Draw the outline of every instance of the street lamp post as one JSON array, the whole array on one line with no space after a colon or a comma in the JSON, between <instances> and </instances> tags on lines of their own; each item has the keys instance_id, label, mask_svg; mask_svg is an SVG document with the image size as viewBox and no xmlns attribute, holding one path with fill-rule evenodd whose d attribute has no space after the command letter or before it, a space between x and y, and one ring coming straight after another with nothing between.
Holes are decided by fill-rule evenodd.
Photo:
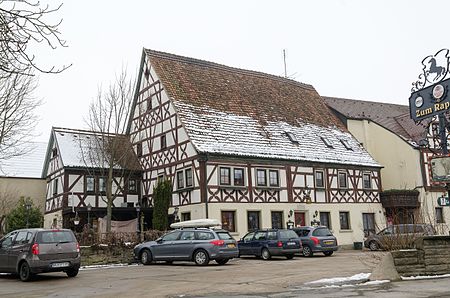
<instances>
[{"instance_id":1,"label":"street lamp post","mask_svg":"<svg viewBox=\"0 0 450 298\"><path fill-rule=\"evenodd\" d=\"M138 239L139 239L140 235L140 205L138 201L136 204L137 220L136 230Z\"/></svg>"},{"instance_id":2,"label":"street lamp post","mask_svg":"<svg viewBox=\"0 0 450 298\"><path fill-rule=\"evenodd\" d=\"M87 205L88 219L87 221L88 227L90 230L90 214L92 207L90 203Z\"/></svg>"},{"instance_id":3,"label":"street lamp post","mask_svg":"<svg viewBox=\"0 0 450 298\"><path fill-rule=\"evenodd\" d=\"M31 208L31 204L30 202L26 202L25 206L26 210L26 228L29 228L29 212Z\"/></svg>"}]
</instances>

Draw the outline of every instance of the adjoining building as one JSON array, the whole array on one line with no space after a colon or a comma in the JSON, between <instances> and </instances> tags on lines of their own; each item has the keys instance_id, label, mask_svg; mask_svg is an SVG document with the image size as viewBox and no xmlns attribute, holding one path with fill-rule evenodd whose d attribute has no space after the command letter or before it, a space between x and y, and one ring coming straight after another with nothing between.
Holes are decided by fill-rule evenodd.
<instances>
[{"instance_id":1,"label":"adjoining building","mask_svg":"<svg viewBox=\"0 0 450 298\"><path fill-rule=\"evenodd\" d=\"M290 225L307 225L319 221L333 230L340 244L349 244L362 240L365 233L374 232L377 226L385 226L384 211L380 203L381 180L380 175L381 164L370 155L331 111L313 86L273 75L230 67L210 62L144 49L141 62L133 110L128 129L134 150L142 166L142 200L151 206L153 188L159 179L170 179L174 186L170 212L177 212L181 220L204 218L216 218L235 236L240 237L250 230L258 228L284 228Z\"/></svg>"},{"instance_id":2,"label":"adjoining building","mask_svg":"<svg viewBox=\"0 0 450 298\"><path fill-rule=\"evenodd\" d=\"M75 230L81 230L87 223L97 231L98 219L106 216L107 208L106 192L108 171L111 158L114 159L112 191L114 198L112 206L112 220L130 220L136 218L139 211L145 213L144 228L149 225L151 209L137 205L141 194L141 182L142 172L137 158L132 149L128 138L122 135L108 134L96 132L63 128L52 128L44 165L42 172L42 178L46 179L47 194L45 200L45 206L44 227L71 228ZM113 148L108 151L103 148ZM102 145L107 142L108 146Z\"/></svg>"},{"instance_id":3,"label":"adjoining building","mask_svg":"<svg viewBox=\"0 0 450 298\"><path fill-rule=\"evenodd\" d=\"M388 222L411 223L419 221L434 224L440 233L448 234L448 227L446 223L450 223L450 213L448 208L438 206L437 198L446 194L445 185L431 181L431 174L430 160L433 155L433 141L437 136L437 123L425 121L417 126L410 117L408 106L394 104L328 97L324 97L327 104L343 122L348 129L377 161L385 167L381 171L384 192L381 193L381 202L386 211ZM423 146L418 144L431 144L431 149Z\"/></svg>"}]
</instances>

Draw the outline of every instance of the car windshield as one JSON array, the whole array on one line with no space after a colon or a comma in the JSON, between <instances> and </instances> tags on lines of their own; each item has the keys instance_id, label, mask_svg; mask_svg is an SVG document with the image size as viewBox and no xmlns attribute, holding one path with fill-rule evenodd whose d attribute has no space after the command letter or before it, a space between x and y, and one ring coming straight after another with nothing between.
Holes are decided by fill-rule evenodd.
<instances>
[{"instance_id":1,"label":"car windshield","mask_svg":"<svg viewBox=\"0 0 450 298\"><path fill-rule=\"evenodd\" d=\"M314 230L312 234L314 236L333 236L333 235L329 229L327 228L318 228Z\"/></svg>"},{"instance_id":2,"label":"car windshield","mask_svg":"<svg viewBox=\"0 0 450 298\"><path fill-rule=\"evenodd\" d=\"M234 238L227 232L217 232L217 234L219 238L219 239L224 240L230 240Z\"/></svg>"},{"instance_id":3,"label":"car windshield","mask_svg":"<svg viewBox=\"0 0 450 298\"><path fill-rule=\"evenodd\" d=\"M40 232L37 237L37 242L40 243L44 244L49 243L58 243L75 242L75 239L72 232L68 231L43 231L45 232Z\"/></svg>"},{"instance_id":4,"label":"car windshield","mask_svg":"<svg viewBox=\"0 0 450 298\"><path fill-rule=\"evenodd\" d=\"M280 239L287 239L296 238L299 236L292 230L281 230L279 231Z\"/></svg>"}]
</instances>

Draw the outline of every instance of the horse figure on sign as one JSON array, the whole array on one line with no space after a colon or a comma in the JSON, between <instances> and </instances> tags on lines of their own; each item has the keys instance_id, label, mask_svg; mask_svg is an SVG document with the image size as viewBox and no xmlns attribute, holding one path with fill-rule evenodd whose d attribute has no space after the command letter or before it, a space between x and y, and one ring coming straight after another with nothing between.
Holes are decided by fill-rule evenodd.
<instances>
[{"instance_id":1,"label":"horse figure on sign","mask_svg":"<svg viewBox=\"0 0 450 298\"><path fill-rule=\"evenodd\" d=\"M439 66L437 66L436 60L434 57L429 60L428 64L430 64L429 70L428 71L428 75L434 73L436 74L435 78L432 80L434 81L438 80L441 76L445 75L446 70L445 67Z\"/></svg>"}]
</instances>

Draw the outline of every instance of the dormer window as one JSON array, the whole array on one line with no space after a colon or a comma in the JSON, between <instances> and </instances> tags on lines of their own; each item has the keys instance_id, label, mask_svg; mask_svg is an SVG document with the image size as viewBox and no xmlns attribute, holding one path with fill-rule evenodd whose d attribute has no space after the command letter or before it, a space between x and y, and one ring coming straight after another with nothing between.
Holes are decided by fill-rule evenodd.
<instances>
[{"instance_id":1,"label":"dormer window","mask_svg":"<svg viewBox=\"0 0 450 298\"><path fill-rule=\"evenodd\" d=\"M331 142L328 138L324 137L320 136L322 137L320 137L324 144L329 148L333 148L333 146Z\"/></svg>"},{"instance_id":2,"label":"dormer window","mask_svg":"<svg viewBox=\"0 0 450 298\"><path fill-rule=\"evenodd\" d=\"M289 139L292 143L298 144L299 142L296 137L293 133L289 132L286 131L285 133Z\"/></svg>"},{"instance_id":3,"label":"dormer window","mask_svg":"<svg viewBox=\"0 0 450 298\"><path fill-rule=\"evenodd\" d=\"M340 141L344 146L347 150L353 150L348 141L343 139L340 139Z\"/></svg>"}]
</instances>

